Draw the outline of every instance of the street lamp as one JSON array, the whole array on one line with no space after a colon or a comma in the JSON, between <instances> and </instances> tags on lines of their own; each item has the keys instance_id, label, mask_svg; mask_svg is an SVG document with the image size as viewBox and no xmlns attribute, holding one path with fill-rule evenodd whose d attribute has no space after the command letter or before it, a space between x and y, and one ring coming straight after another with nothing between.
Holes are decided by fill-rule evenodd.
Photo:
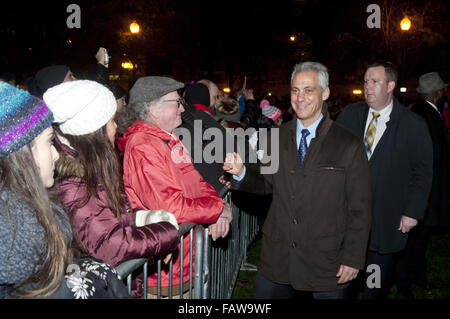
<instances>
[{"instance_id":1,"label":"street lamp","mask_svg":"<svg viewBox=\"0 0 450 319\"><path fill-rule=\"evenodd\" d=\"M136 34L139 33L140 29L139 23L138 25L136 22L132 22L130 25L130 30L132 34Z\"/></svg>"},{"instance_id":2,"label":"street lamp","mask_svg":"<svg viewBox=\"0 0 450 319\"><path fill-rule=\"evenodd\" d=\"M290 39L291 42L294 42L296 39L297 38L293 35L291 35L289 39Z\"/></svg>"},{"instance_id":3,"label":"street lamp","mask_svg":"<svg viewBox=\"0 0 450 319\"><path fill-rule=\"evenodd\" d=\"M401 59L402 59L401 73L400 74L401 76L400 83L406 83L406 70L407 56L406 52L408 44L408 31L410 30L411 26L411 22L407 15L405 15L403 19L400 22L400 27L403 33L404 32L405 32L404 39L403 50Z\"/></svg>"},{"instance_id":4,"label":"street lamp","mask_svg":"<svg viewBox=\"0 0 450 319\"><path fill-rule=\"evenodd\" d=\"M122 68L126 69L131 70L135 67L134 66L132 62L124 62L121 64Z\"/></svg>"},{"instance_id":5,"label":"street lamp","mask_svg":"<svg viewBox=\"0 0 450 319\"><path fill-rule=\"evenodd\" d=\"M408 31L411 27L411 22L409 18L405 14L405 17L401 20L400 25L402 31Z\"/></svg>"}]
</instances>

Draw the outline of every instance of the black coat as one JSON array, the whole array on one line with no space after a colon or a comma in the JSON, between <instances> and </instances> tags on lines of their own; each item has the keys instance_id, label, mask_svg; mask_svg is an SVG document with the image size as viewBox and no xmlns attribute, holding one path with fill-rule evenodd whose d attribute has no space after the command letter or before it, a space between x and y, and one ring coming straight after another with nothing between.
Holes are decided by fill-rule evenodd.
<instances>
[{"instance_id":1,"label":"black coat","mask_svg":"<svg viewBox=\"0 0 450 319\"><path fill-rule=\"evenodd\" d=\"M385 131L377 145L369 161L371 172L372 196L372 226L369 244L369 250L376 251L383 254L398 252L405 248L408 235L398 230L401 218L404 215L419 220L423 219L431 187L432 175L432 144L425 121L417 115L406 108L394 99L393 109ZM346 106L336 120L364 140L365 128L369 107L366 102L363 101Z\"/></svg>"},{"instance_id":2,"label":"black coat","mask_svg":"<svg viewBox=\"0 0 450 319\"><path fill-rule=\"evenodd\" d=\"M426 226L442 226L449 225L448 198L448 135L443 118L439 114L431 105L421 98L415 103L411 109L422 117L426 122L431 136L433 147L433 178L431 192L429 200L429 204L424 221Z\"/></svg>"},{"instance_id":3,"label":"black coat","mask_svg":"<svg viewBox=\"0 0 450 319\"><path fill-rule=\"evenodd\" d=\"M225 140L226 132L225 128L221 125L210 115L203 111L198 110L192 105L184 106L185 110L182 114L182 124L180 127L188 130L189 134L187 137L190 140L186 140L186 136L179 136L191 155L195 169L201 174L202 178L212 186L218 193L220 197L228 191L227 187L219 182L219 178L223 173L223 164L226 154L226 145ZM213 148L213 144L219 142L214 140L218 136L205 137L204 132L209 128L215 128L219 130L223 139L218 146L222 145L222 149L216 149L216 151L221 152L221 154L217 154L219 158L211 163L206 162L203 157L203 152L206 147ZM195 130L196 125L194 121L199 121L197 125L200 130ZM175 130L176 133L180 131L179 128Z\"/></svg>"},{"instance_id":4,"label":"black coat","mask_svg":"<svg viewBox=\"0 0 450 319\"><path fill-rule=\"evenodd\" d=\"M245 129L250 128L248 127L258 128L258 124L257 121L262 115L262 111L253 99L248 99L250 100L245 100L245 107L240 119L240 122L244 128Z\"/></svg>"},{"instance_id":5,"label":"black coat","mask_svg":"<svg viewBox=\"0 0 450 319\"><path fill-rule=\"evenodd\" d=\"M175 129L175 133L180 136L180 138L188 150L193 160L193 164L195 168L206 182L207 182L218 192L219 196L223 196L229 189L218 181L220 176L224 174L223 165L226 154L233 151L238 152L245 161L246 165L251 166L256 166L257 162L256 153L250 147L248 140L248 136L243 136L231 129L226 129L210 114L201 110L197 110L193 105L185 105L185 110L182 114L182 124L179 128ZM202 155L211 153L215 157L211 163ZM183 136L183 129L187 130L187 136ZM211 137L204 132L210 129Z\"/></svg>"},{"instance_id":6,"label":"black coat","mask_svg":"<svg viewBox=\"0 0 450 319\"><path fill-rule=\"evenodd\" d=\"M363 144L355 135L330 119L325 106L322 110L324 117L317 129L316 137L312 139L301 168L300 169L296 140L296 120L283 124L279 130L279 139L274 142L267 154L275 154L279 148L279 168L275 173L262 175L256 170L247 167L247 172L239 187L243 191L262 194L273 193L273 200L264 225L261 256L258 268L260 273L274 282L291 284L296 290L319 291L329 291L345 288L348 284L338 285L336 275L341 264L363 270L365 262L365 256L370 229L371 211L370 171ZM273 128L270 134L275 134L279 129Z\"/></svg>"}]
</instances>

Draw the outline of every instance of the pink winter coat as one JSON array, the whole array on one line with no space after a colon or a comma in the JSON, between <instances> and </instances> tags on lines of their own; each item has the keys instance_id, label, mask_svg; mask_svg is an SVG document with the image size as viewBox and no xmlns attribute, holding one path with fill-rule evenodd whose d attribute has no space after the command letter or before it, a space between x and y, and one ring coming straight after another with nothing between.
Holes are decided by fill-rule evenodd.
<instances>
[{"instance_id":1,"label":"pink winter coat","mask_svg":"<svg viewBox=\"0 0 450 319\"><path fill-rule=\"evenodd\" d=\"M163 209L174 214L179 224L190 222L205 224L215 223L222 212L224 203L212 186L204 180L195 169L187 152L179 139L172 137L167 133L155 126L141 121L136 121L127 131L124 135L125 146L124 161L124 179L125 189L133 209ZM183 282L187 282L189 278L189 248L190 236L186 236L184 240ZM175 253L173 267L173 285L179 285L180 264L179 255ZM162 286L169 286L169 281L168 273L163 271ZM149 276L149 286L157 286L156 276Z\"/></svg>"}]
</instances>

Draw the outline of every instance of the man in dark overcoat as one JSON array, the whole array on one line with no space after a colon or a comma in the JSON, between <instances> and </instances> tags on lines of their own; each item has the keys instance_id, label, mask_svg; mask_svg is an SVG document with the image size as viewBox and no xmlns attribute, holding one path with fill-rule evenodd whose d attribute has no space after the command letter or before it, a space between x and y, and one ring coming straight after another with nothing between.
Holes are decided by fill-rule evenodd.
<instances>
[{"instance_id":1,"label":"man in dark overcoat","mask_svg":"<svg viewBox=\"0 0 450 319\"><path fill-rule=\"evenodd\" d=\"M347 287L364 266L366 248L370 227L371 211L370 173L363 143L351 132L331 120L324 101L329 97L328 74L326 67L315 61L296 64L291 79L291 105L298 118L283 125L279 130L279 140L274 141L269 137L270 144L264 155L271 155L272 161L279 159L279 163L267 162L263 159L259 169L244 166L238 154L227 154L224 170L234 175L240 190L260 194L273 193L273 199L263 229L262 249L254 288L255 298L291 298L298 291L312 292L313 298L341 299L346 297ZM272 128L270 134L276 134L277 128ZM274 156L274 152L279 152L279 156Z\"/></svg>"},{"instance_id":2,"label":"man in dark overcoat","mask_svg":"<svg viewBox=\"0 0 450 319\"><path fill-rule=\"evenodd\" d=\"M423 218L431 186L432 172L432 148L431 139L425 121L416 114L405 108L393 95L397 79L397 72L391 64L386 62L376 62L367 68L364 78L364 90L365 100L346 106L337 119L337 121L358 135L365 145L371 171L372 201L372 223L366 264L367 268L363 298L368 299L387 298L399 253L405 249L409 231Z\"/></svg>"},{"instance_id":3,"label":"man in dark overcoat","mask_svg":"<svg viewBox=\"0 0 450 319\"><path fill-rule=\"evenodd\" d=\"M426 122L432 140L433 152L433 176L431 189L428 206L426 207L425 216L423 220L411 233L404 253L401 257L397 269L397 279L396 283L398 292L408 297L413 297L409 286L412 282L426 289L432 288L434 285L430 284L427 279L426 264L426 251L429 239L436 227L449 226L448 195L448 133L441 113L445 90L447 86L437 72L431 72L423 75L419 79L419 86L416 90L420 94L420 98L413 105L411 110L421 116Z\"/></svg>"}]
</instances>

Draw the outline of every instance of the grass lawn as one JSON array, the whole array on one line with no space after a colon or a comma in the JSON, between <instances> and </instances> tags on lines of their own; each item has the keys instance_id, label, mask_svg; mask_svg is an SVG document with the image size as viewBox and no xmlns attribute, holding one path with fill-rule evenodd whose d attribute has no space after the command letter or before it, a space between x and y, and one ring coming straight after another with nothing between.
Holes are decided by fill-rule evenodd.
<instances>
[{"instance_id":1,"label":"grass lawn","mask_svg":"<svg viewBox=\"0 0 450 319\"><path fill-rule=\"evenodd\" d=\"M435 234L431 237L427 253L428 280L433 284L442 288L428 291L414 285L410 288L417 299L450 299L450 232L448 231ZM253 299L253 284L256 276L256 272L240 271L238 278L232 297L234 299ZM261 238L259 235L254 242L250 246L247 253L247 263L258 265L261 246ZM396 287L397 286L393 285L390 292L389 299L405 299L397 294Z\"/></svg>"}]
</instances>

